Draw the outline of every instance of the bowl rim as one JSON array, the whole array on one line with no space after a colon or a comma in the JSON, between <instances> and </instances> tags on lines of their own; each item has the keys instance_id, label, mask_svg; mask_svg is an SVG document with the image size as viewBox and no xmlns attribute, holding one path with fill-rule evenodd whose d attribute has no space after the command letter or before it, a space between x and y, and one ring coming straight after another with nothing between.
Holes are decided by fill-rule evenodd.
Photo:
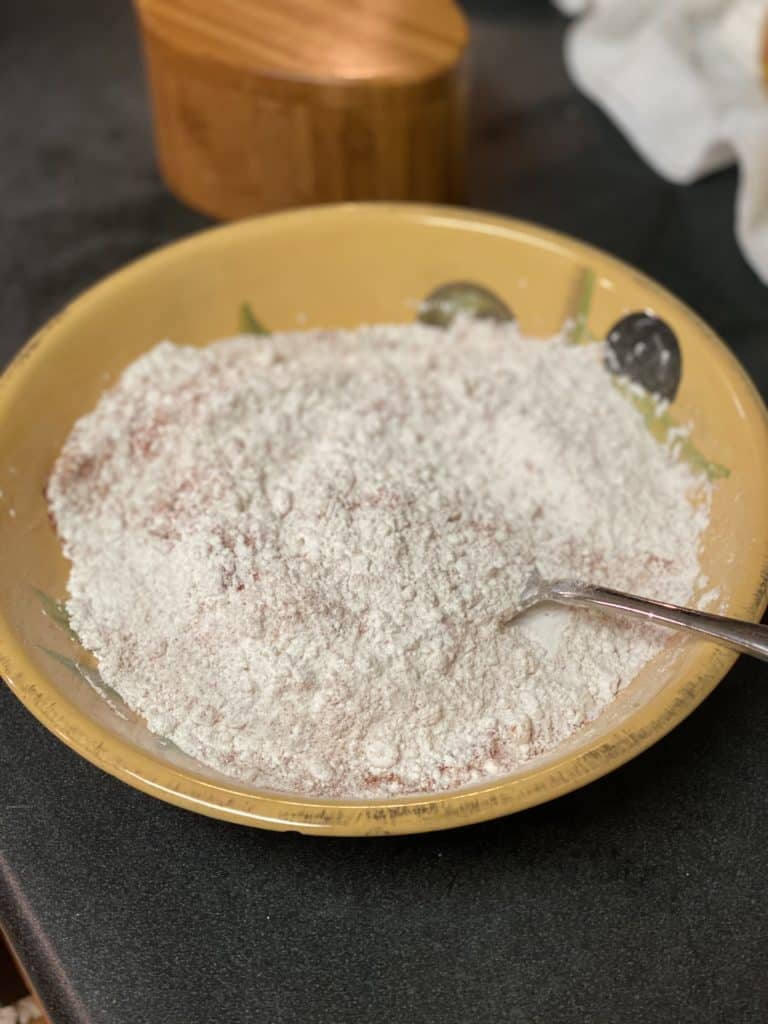
<instances>
[{"instance_id":1,"label":"bowl rim","mask_svg":"<svg viewBox=\"0 0 768 1024\"><path fill-rule=\"evenodd\" d=\"M175 805L223 820L273 830L332 836L361 836L411 834L481 822L530 807L573 791L621 766L667 734L707 697L735 662L737 654L710 644L701 668L692 678L683 676L674 686L666 686L630 713L620 726L560 758L550 758L544 766L535 759L530 768L454 791L366 800L305 797L245 788L234 781L217 782L158 758L94 721L56 688L55 684L30 660L20 639L0 608L0 674L27 709L62 742L96 766L145 793ZM55 345L57 330L65 321L86 311L90 304L146 267L175 260L181 253L242 232L255 231L268 222L350 218L362 221L387 217L422 220L536 240L538 244L610 264L671 304L713 345L761 419L763 448L768 459L768 413L759 391L733 352L693 310L656 281L608 252L560 232L523 220L459 207L415 203L365 202L333 204L282 211L208 228L150 251L96 282L45 323L16 354L0 376L0 413L22 384L24 365L33 353L40 359L48 346ZM760 540L761 556L754 566L754 584L747 616L759 622L768 602L768 523Z\"/></svg>"}]
</instances>

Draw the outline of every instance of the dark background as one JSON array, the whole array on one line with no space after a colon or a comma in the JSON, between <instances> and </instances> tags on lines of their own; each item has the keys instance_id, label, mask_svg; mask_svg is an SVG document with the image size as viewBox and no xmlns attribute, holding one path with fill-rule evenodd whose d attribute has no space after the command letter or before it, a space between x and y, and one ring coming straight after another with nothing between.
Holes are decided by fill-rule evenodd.
<instances>
[{"instance_id":1,"label":"dark background","mask_svg":"<svg viewBox=\"0 0 768 1024\"><path fill-rule=\"evenodd\" d=\"M766 877L768 870L768 671L743 658L724 683L686 723L640 758L587 789L514 817L454 832L379 841L323 840L245 830L163 805L98 772L46 733L4 688L0 686L0 917L56 1022L207 1024L215 1021L479 1024L609 1022L755 1022L768 1020ZM155 171L139 53L129 4L116 0L0 0L0 344L3 361L66 300L124 261L207 223L167 194ZM768 390L768 291L746 267L732 237L735 172L724 172L686 189L665 184L643 165L602 114L572 90L561 64L563 21L543 0L503 3L464 3L473 20L472 204L542 222L609 249L659 279L701 313L737 352L765 395Z\"/></svg>"}]
</instances>

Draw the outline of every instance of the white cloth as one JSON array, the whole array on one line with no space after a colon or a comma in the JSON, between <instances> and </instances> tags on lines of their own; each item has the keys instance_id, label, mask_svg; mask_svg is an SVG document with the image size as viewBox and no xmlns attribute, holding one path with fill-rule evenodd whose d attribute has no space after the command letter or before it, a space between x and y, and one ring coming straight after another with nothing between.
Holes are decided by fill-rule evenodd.
<instances>
[{"instance_id":1,"label":"white cloth","mask_svg":"<svg viewBox=\"0 0 768 1024\"><path fill-rule=\"evenodd\" d=\"M565 14L582 14L566 34L565 55L567 70L579 88L610 115L640 154L662 177L684 185L736 161L740 168L735 215L735 232L743 253L762 280L768 283L768 95L762 83L761 50L768 0L554 0Z\"/></svg>"}]
</instances>

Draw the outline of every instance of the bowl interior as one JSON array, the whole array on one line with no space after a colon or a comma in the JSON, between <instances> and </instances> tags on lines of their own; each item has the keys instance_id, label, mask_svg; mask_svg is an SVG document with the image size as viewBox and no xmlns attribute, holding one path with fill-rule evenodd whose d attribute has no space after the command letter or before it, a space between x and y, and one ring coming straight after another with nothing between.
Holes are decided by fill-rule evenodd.
<instances>
[{"instance_id":1,"label":"bowl interior","mask_svg":"<svg viewBox=\"0 0 768 1024\"><path fill-rule=\"evenodd\" d=\"M438 286L451 281L476 281L498 294L514 312L525 334L548 336L575 314L589 273L595 275L588 329L601 338L626 314L650 309L664 319L678 338L683 368L680 389L668 413L677 423L691 423L694 449L710 466L719 466L711 522L703 542L702 564L714 592L705 599L723 613L755 618L764 610L768 556L768 425L761 399L730 353L689 309L645 277L598 250L529 225L473 213L418 206L363 205L320 208L271 216L209 231L146 257L91 289L39 332L5 373L0 388L0 669L20 698L49 728L90 760L148 792L213 815L268 827L351 834L413 831L466 823L512 811L561 793L610 770L666 732L705 696L732 663L733 656L708 644L676 636L596 722L561 747L510 776L449 794L376 801L321 801L255 790L210 771L153 735L114 696L94 689L94 665L56 620L54 601L65 596L68 568L47 515L43 489L54 460L73 423L134 358L163 338L197 346L237 332L239 307L247 300L260 320L273 330L414 320L419 302Z\"/></svg>"}]
</instances>

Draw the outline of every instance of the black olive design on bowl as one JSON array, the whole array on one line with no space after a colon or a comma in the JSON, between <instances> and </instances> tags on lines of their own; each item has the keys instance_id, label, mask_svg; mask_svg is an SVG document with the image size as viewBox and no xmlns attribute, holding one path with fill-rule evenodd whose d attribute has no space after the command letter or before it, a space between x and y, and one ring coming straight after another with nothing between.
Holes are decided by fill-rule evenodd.
<instances>
[{"instance_id":1,"label":"black olive design on bowl","mask_svg":"<svg viewBox=\"0 0 768 1024\"><path fill-rule=\"evenodd\" d=\"M607 334L605 364L610 373L622 375L643 387L645 391L671 401L675 398L680 384L682 364L680 347L676 335L665 321L648 312L637 312L625 316L614 325Z\"/></svg>"},{"instance_id":2,"label":"black olive design on bowl","mask_svg":"<svg viewBox=\"0 0 768 1024\"><path fill-rule=\"evenodd\" d=\"M422 303L417 318L423 323L441 327L448 327L459 313L464 313L479 319L492 319L500 322L515 320L514 315L507 305L494 293L484 286L469 282L451 282L434 289Z\"/></svg>"}]
</instances>

